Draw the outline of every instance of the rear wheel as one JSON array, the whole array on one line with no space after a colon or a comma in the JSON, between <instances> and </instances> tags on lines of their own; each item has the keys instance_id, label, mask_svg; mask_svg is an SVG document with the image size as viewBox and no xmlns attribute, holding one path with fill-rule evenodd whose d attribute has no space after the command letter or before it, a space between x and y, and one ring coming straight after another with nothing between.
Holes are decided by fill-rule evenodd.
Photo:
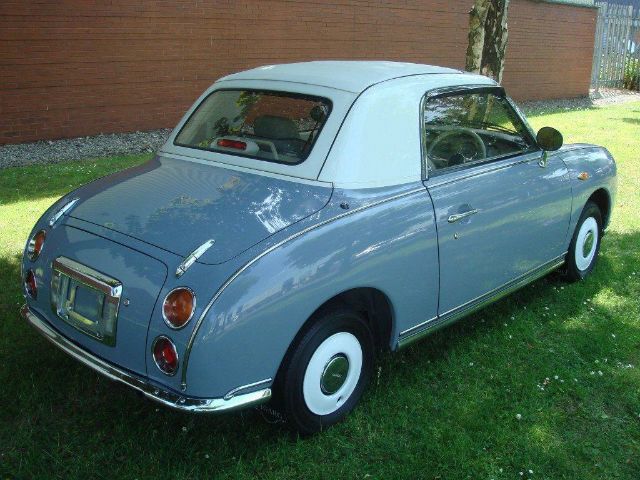
<instances>
[{"instance_id":1,"label":"rear wheel","mask_svg":"<svg viewBox=\"0 0 640 480\"><path fill-rule=\"evenodd\" d=\"M303 434L312 434L340 421L353 409L360 399L370 379L373 368L374 354L374 343L372 334L362 315L344 308L333 308L317 314L313 322L292 348L284 362L279 379L279 395L283 412L293 427Z\"/></svg>"},{"instance_id":2,"label":"rear wheel","mask_svg":"<svg viewBox=\"0 0 640 480\"><path fill-rule=\"evenodd\" d=\"M596 204L592 202L588 202L583 210L576 227L570 246L566 262L566 276L569 281L578 281L583 279L590 274L594 267L599 253L602 230L602 213Z\"/></svg>"}]
</instances>

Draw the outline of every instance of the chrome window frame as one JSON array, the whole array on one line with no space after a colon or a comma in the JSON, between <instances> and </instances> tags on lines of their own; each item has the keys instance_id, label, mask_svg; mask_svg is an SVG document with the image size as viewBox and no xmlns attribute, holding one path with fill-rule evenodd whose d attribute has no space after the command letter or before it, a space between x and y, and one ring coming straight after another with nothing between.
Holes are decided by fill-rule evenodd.
<instances>
[{"instance_id":1,"label":"chrome window frame","mask_svg":"<svg viewBox=\"0 0 640 480\"><path fill-rule=\"evenodd\" d=\"M504 88L500 86L474 85L459 85L434 89L426 92L420 101L419 116L421 163L422 177L425 181L432 177L468 169L498 161L542 151L537 144L536 135L523 114L511 98L507 96ZM511 107L513 113L522 123L532 143L532 149L486 158L454 167L449 167L437 170L429 174L427 158L426 131L424 119L424 115L429 101L435 98L468 94L473 94L476 93L490 93L506 100L507 105Z\"/></svg>"}]
</instances>

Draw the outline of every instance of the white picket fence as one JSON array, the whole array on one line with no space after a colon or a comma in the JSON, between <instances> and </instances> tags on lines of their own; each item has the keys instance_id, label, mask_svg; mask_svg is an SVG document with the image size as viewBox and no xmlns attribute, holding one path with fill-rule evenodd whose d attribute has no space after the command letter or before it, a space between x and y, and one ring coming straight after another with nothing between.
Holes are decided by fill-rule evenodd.
<instances>
[{"instance_id":1,"label":"white picket fence","mask_svg":"<svg viewBox=\"0 0 640 480\"><path fill-rule=\"evenodd\" d=\"M597 22L594 52L592 80L592 86L597 92L601 87L608 88L625 88L635 90L640 90L640 11L635 13L633 6L611 4L597 2L599 13Z\"/></svg>"}]
</instances>

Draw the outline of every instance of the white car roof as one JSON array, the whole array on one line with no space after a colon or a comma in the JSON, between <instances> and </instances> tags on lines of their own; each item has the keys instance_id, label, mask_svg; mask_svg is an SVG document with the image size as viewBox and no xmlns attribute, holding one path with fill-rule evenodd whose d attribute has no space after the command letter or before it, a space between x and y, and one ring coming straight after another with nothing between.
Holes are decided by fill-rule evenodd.
<instances>
[{"instance_id":1,"label":"white car roof","mask_svg":"<svg viewBox=\"0 0 640 480\"><path fill-rule=\"evenodd\" d=\"M220 79L219 82L238 80L281 81L322 86L346 91L359 94L372 85L393 79L417 75L434 74L447 74L464 73L458 70L443 67L410 63L383 61L315 61L311 62L269 65L229 75Z\"/></svg>"},{"instance_id":2,"label":"white car roof","mask_svg":"<svg viewBox=\"0 0 640 480\"><path fill-rule=\"evenodd\" d=\"M420 103L426 92L439 88L474 85L495 86L496 82L486 77L443 67L405 63L374 61L319 61L313 62L276 65L258 68L223 77L206 90L187 112L169 137L160 152L189 161L216 164L227 168L244 170L294 181L316 182L341 188L374 188L418 181L422 179L422 160L420 132ZM174 139L191 114L206 97L217 89L272 90L324 97L332 101L332 110L308 158L299 164L292 165L245 158L221 152L200 150L174 145Z\"/></svg>"}]
</instances>

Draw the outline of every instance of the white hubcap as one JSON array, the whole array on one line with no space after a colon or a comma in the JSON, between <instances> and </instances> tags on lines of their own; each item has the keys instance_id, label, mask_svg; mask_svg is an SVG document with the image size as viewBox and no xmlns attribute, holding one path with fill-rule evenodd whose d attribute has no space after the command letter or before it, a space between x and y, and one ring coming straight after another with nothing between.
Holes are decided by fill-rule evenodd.
<instances>
[{"instance_id":1,"label":"white hubcap","mask_svg":"<svg viewBox=\"0 0 640 480\"><path fill-rule=\"evenodd\" d=\"M304 376L303 385L303 394L307 408L316 415L327 415L336 411L349 399L356 387L361 374L363 355L361 346L357 338L353 334L346 332L341 332L333 335L324 340L311 357Z\"/></svg>"},{"instance_id":2,"label":"white hubcap","mask_svg":"<svg viewBox=\"0 0 640 480\"><path fill-rule=\"evenodd\" d=\"M577 268L581 271L587 270L591 264L595 255L598 238L598 226L596 220L592 217L588 217L582 224L578 233L575 248L575 261Z\"/></svg>"}]
</instances>

